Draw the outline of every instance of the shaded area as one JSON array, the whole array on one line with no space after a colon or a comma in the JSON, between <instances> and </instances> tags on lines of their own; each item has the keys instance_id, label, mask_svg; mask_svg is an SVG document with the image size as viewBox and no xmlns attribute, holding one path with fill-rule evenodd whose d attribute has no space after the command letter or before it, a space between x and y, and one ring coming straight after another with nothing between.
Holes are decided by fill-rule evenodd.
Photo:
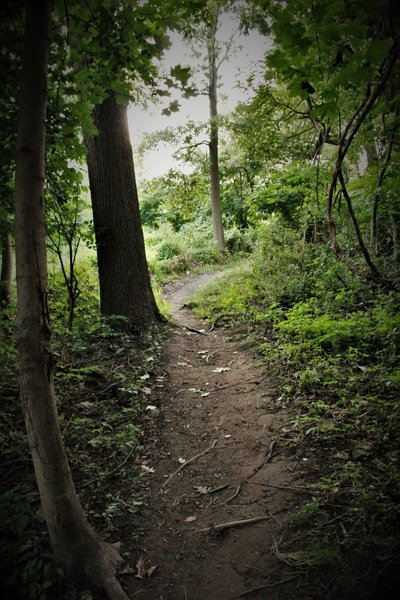
<instances>
[{"instance_id":1,"label":"shaded area","mask_svg":"<svg viewBox=\"0 0 400 600\"><path fill-rule=\"evenodd\" d=\"M298 462L276 441L288 417L282 412L277 413L273 405L276 390L264 366L260 364L229 334L217 330L204 334L193 332L207 329L188 310L180 308L189 294L217 274L210 274L179 284L168 292L168 298L174 308L173 316L177 321L166 349L161 370L169 376L159 417L159 438L151 467L154 471L145 492L149 502L138 516L139 537L137 559L142 569L143 579L130 580L128 587L130 596L149 599L211 599L230 600L254 588L251 598L266 598L268 588L286 590L286 597L302 597L299 589L297 573L274 555L271 549L279 544L280 528L287 512L293 505L302 472ZM239 522L258 517L266 518L252 524Z\"/></svg>"}]
</instances>

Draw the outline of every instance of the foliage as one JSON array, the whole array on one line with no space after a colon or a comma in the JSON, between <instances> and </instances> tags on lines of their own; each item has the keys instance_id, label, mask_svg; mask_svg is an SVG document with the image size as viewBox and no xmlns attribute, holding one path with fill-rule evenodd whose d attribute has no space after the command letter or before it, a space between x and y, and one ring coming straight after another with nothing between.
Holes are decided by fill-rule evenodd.
<instances>
[{"instance_id":1,"label":"foliage","mask_svg":"<svg viewBox=\"0 0 400 600\"><path fill-rule=\"evenodd\" d=\"M182 226L178 233L167 223L160 225L158 229L145 231L146 251L150 269L156 285L184 273L210 265L224 263L227 257L219 249L212 238L208 220L198 220Z\"/></svg>"},{"instance_id":2,"label":"foliage","mask_svg":"<svg viewBox=\"0 0 400 600\"><path fill-rule=\"evenodd\" d=\"M31 498L21 495L21 489L18 497L16 489L0 494L0 515L2 546L1 554L3 568L6 564L9 568L8 574L4 573L3 590L7 593L18 592L18 598L30 600L45 600L48 596L49 590L52 594L58 589L63 576L62 570L57 567L54 557L41 538L44 524L42 516L36 511L32 516L32 505ZM9 565L10 555L16 560L17 564Z\"/></svg>"},{"instance_id":3,"label":"foliage","mask_svg":"<svg viewBox=\"0 0 400 600\"><path fill-rule=\"evenodd\" d=\"M399 13L392 0L378 4L372 0L284 1L255 0L247 4L246 25L256 24L275 41L265 60L265 81L256 85L251 73L246 84L254 92L250 101L240 104L230 116L213 120L224 137L220 146L220 178L227 251L221 254L211 236L207 161L200 148L209 142L210 124L192 123L149 136L148 147L160 141L179 141L177 155L190 166L190 172L173 171L141 185L141 210L150 267L155 285L187 272L227 264L228 257L248 257L194 300L197 310L218 324L243 323L262 357L280 374L282 390L276 404L291 410L291 426L282 433L287 444L305 442L316 452L319 466L309 499L292 514L287 549L275 548L275 553L293 564L309 566L362 554L376 556L384 565L397 550L400 424L398 407L400 330L399 263L400 216L398 131L399 127ZM99 318L97 272L92 256L92 227L85 199L83 132L95 134L90 111L113 89L121 103L169 96L171 88L180 88L187 97L195 92L188 67L178 64L165 77L159 76L158 61L169 44L168 28L182 28L188 36L208 28L213 1L167 2L129 0L83 3L57 3L50 60L47 121L46 200L48 240L60 263L60 268L50 254L50 299L57 364L56 381L63 432L82 496L92 518L106 532L129 510L134 512L141 501L106 496L106 507L89 496L93 488L101 497L116 470L130 483L147 471L124 462L140 455L151 376L162 342L156 331L139 340L114 333L110 321ZM14 310L12 306L0 314L1 446L3 456L1 502L4 566L12 571L7 584L27 598L43 598L48 592L57 595L61 575L49 554L31 468L26 458L27 445L18 402ZM4 78L0 111L2 200L0 210L0 234L11 231L17 84L23 15L22 2L6 2L1 10L0 33L4 49L0 54L0 65ZM373 283L365 277L359 250L362 241L380 276ZM177 111L180 103L173 99L164 114ZM330 213L330 243L325 222L326 207ZM337 241L341 262L331 253ZM158 303L168 312L158 287Z\"/></svg>"},{"instance_id":4,"label":"foliage","mask_svg":"<svg viewBox=\"0 0 400 600\"><path fill-rule=\"evenodd\" d=\"M260 353L281 377L281 392L276 404L289 410L292 417L291 427L284 433L289 443L298 444L302 441L312 445L317 463L314 500L294 513L291 522L293 531L286 548L291 552L311 550L315 562L326 552L314 545L322 539L332 558L354 553L397 556L397 499L400 493L400 466L396 449L400 442L400 423L398 405L400 334L400 296L398 291L389 292L371 286L338 263L326 245L308 243L292 229L285 228L276 219L264 227L254 261L247 261L194 297L192 303L201 315L221 324L245 324ZM296 555L297 564L317 564L302 556Z\"/></svg>"},{"instance_id":5,"label":"foliage","mask_svg":"<svg viewBox=\"0 0 400 600\"><path fill-rule=\"evenodd\" d=\"M172 170L161 177L155 178L142 184L140 206L142 221L145 226L156 228L164 222L170 223L177 232L184 224L209 215L210 211L207 200L207 179L203 171L199 169L188 174Z\"/></svg>"},{"instance_id":6,"label":"foliage","mask_svg":"<svg viewBox=\"0 0 400 600\"><path fill-rule=\"evenodd\" d=\"M55 384L61 428L78 491L87 512L99 532L104 534L114 529L121 519L126 521L127 505L131 514L143 504L139 496L132 497L132 484L146 475L147 464L140 459L144 431L150 426L153 413L146 406L156 404L156 398L152 397L154 381L150 381L163 346L166 332L155 329L137 338L116 333L109 324L98 317L96 292L88 293L87 287L95 286L96 278L78 262L83 294L79 297L73 330L67 332L64 319L60 317L65 309L62 300L62 275L59 271L53 276L51 300L53 320L53 341L56 361ZM8 597L39 599L63 597L67 587L63 575L51 554L31 462L28 456L28 445L20 406L14 337L15 327L13 311L11 306L6 312L0 333L0 391L2 398L0 413L0 445L2 454L0 495L2 584ZM121 479L119 495L109 496L110 483L117 472Z\"/></svg>"},{"instance_id":7,"label":"foliage","mask_svg":"<svg viewBox=\"0 0 400 600\"><path fill-rule=\"evenodd\" d=\"M323 194L327 180L326 173L320 171L317 176L317 169L316 165L292 162L287 165L271 169L269 176L257 179L254 187L253 202L249 209L253 221L257 222L260 217L265 217L272 213L278 213L285 219L286 223L298 229L304 222L304 217L308 220L317 217L319 212L319 199Z\"/></svg>"}]
</instances>

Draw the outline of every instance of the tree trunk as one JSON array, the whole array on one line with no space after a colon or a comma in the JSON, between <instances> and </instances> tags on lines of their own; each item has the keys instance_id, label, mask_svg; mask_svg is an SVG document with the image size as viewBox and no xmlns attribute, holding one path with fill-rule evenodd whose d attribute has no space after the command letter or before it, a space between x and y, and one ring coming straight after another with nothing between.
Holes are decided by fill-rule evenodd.
<instances>
[{"instance_id":1,"label":"tree trunk","mask_svg":"<svg viewBox=\"0 0 400 600\"><path fill-rule=\"evenodd\" d=\"M209 76L209 92L210 132L209 148L210 168L211 199L212 207L213 235L215 241L223 251L225 248L225 243L222 218L220 194L219 159L218 152L219 136L217 119L218 115L217 102L217 91L218 71L216 63L215 46L215 40L216 22L215 27L211 26L209 31L208 48ZM217 14L214 19L217 21Z\"/></svg>"},{"instance_id":2,"label":"tree trunk","mask_svg":"<svg viewBox=\"0 0 400 600\"><path fill-rule=\"evenodd\" d=\"M363 239L362 233L356 216L353 208L351 198L347 190L345 183L344 176L341 170L339 173L339 179L341 186L343 194L347 203L348 209L353 225L356 235L359 247L370 270L371 274L374 278L379 279L380 275L375 265L372 260L368 250Z\"/></svg>"},{"instance_id":3,"label":"tree trunk","mask_svg":"<svg viewBox=\"0 0 400 600\"><path fill-rule=\"evenodd\" d=\"M115 548L102 542L88 524L74 487L61 436L53 388L53 355L50 339L47 268L43 201L44 189L45 117L47 82L47 73L52 5L50 0L28 0L27 4L21 78L16 156L15 194L18 346L21 397L28 438L44 514L55 555L61 560L70 576L76 579L88 579L105 591L109 597L122 600L128 598L113 574L121 558Z\"/></svg>"},{"instance_id":4,"label":"tree trunk","mask_svg":"<svg viewBox=\"0 0 400 600\"><path fill-rule=\"evenodd\" d=\"M2 242L2 264L0 282L0 309L9 306L11 297L12 266L12 249L10 235L7 233L3 235Z\"/></svg>"},{"instance_id":5,"label":"tree trunk","mask_svg":"<svg viewBox=\"0 0 400 600\"><path fill-rule=\"evenodd\" d=\"M394 121L393 127L388 137L385 155L382 167L378 171L377 182L375 191L372 202L371 209L370 234L370 245L375 254L378 254L378 207L382 198L382 186L385 176L390 164L393 147L396 141L397 121L400 111L400 107L396 107L393 117Z\"/></svg>"},{"instance_id":6,"label":"tree trunk","mask_svg":"<svg viewBox=\"0 0 400 600\"><path fill-rule=\"evenodd\" d=\"M87 150L87 158L97 249L101 304L101 315L106 316L117 315L126 317L126 322L119 322L117 327L141 330L160 317L153 294L146 260L143 234L141 224L132 152L129 136L126 105L118 104L112 92L101 104L96 106L93 111L93 118L98 131L97 135L84 137Z\"/></svg>"}]
</instances>

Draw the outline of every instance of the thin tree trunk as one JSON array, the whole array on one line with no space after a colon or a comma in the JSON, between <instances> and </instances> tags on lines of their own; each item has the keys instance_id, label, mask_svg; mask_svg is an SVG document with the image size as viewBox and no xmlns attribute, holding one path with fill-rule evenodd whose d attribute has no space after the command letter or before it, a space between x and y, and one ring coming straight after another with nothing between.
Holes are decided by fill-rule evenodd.
<instances>
[{"instance_id":1,"label":"thin tree trunk","mask_svg":"<svg viewBox=\"0 0 400 600\"><path fill-rule=\"evenodd\" d=\"M10 234L4 234L2 240L2 264L0 280L0 308L9 306L11 298L12 265L12 248Z\"/></svg>"},{"instance_id":2,"label":"thin tree trunk","mask_svg":"<svg viewBox=\"0 0 400 600\"><path fill-rule=\"evenodd\" d=\"M328 191L327 206L327 219L328 229L333 249L336 255L340 257L341 253L341 249L338 243L336 235L336 230L333 215L334 196L337 182L342 172L342 168L343 162L352 143L354 138L385 87L399 56L400 48L400 44L396 41L390 51L388 58L382 63L380 71L381 75L380 80L372 91L369 85L364 97L356 109L351 116L346 126L339 142L337 158L335 168Z\"/></svg>"},{"instance_id":3,"label":"thin tree trunk","mask_svg":"<svg viewBox=\"0 0 400 600\"><path fill-rule=\"evenodd\" d=\"M215 37L216 23L214 27L210 27L208 43L209 79L209 101L210 123L210 134L209 147L210 169L211 197L212 209L213 233L214 240L223 251L225 248L225 241L223 227L220 194L219 158L218 153L219 135L217 117L218 117L217 98L217 89L218 75L216 63L215 48ZM218 17L215 15L216 22Z\"/></svg>"},{"instance_id":4,"label":"thin tree trunk","mask_svg":"<svg viewBox=\"0 0 400 600\"><path fill-rule=\"evenodd\" d=\"M348 209L353 225L356 235L357 239L360 249L369 268L373 277L376 278L380 278L380 275L375 265L372 260L367 248L364 242L360 227L352 205L351 198L347 190L344 179L342 171L339 171L339 180L341 185L342 191L347 203Z\"/></svg>"},{"instance_id":5,"label":"thin tree trunk","mask_svg":"<svg viewBox=\"0 0 400 600\"><path fill-rule=\"evenodd\" d=\"M61 560L71 577L88 579L105 591L110 598L126 600L126 596L114 574L120 557L115 548L102 542L88 524L74 487L61 436L53 388L53 353L51 345L48 303L48 283L43 202L44 188L45 116L47 84L47 73L52 5L50 0L28 0L27 5L19 107L16 160L15 193L18 345L21 398L30 447L44 515L55 555Z\"/></svg>"},{"instance_id":6,"label":"thin tree trunk","mask_svg":"<svg viewBox=\"0 0 400 600\"><path fill-rule=\"evenodd\" d=\"M394 115L395 123L388 140L383 165L378 173L376 189L373 198L371 208L370 240L370 246L376 254L378 250L378 207L382 197L382 185L391 160L392 152L395 141L397 125L396 121L399 115L399 107L396 108Z\"/></svg>"},{"instance_id":7,"label":"thin tree trunk","mask_svg":"<svg viewBox=\"0 0 400 600\"><path fill-rule=\"evenodd\" d=\"M392 257L394 261L398 261L400 253L399 251L398 234L398 220L395 216L393 212L391 210L390 214L391 230L392 244L393 246Z\"/></svg>"},{"instance_id":8,"label":"thin tree trunk","mask_svg":"<svg viewBox=\"0 0 400 600\"><path fill-rule=\"evenodd\" d=\"M117 315L126 317L127 321L118 323L117 327L140 330L145 328L160 317L153 294L146 260L143 234L141 224L131 144L129 137L127 117L127 106L117 103L115 96L112 92L101 104L96 106L93 111L93 118L99 134L85 137L87 152L87 158L97 249L101 303L101 315L106 316Z\"/></svg>"}]
</instances>

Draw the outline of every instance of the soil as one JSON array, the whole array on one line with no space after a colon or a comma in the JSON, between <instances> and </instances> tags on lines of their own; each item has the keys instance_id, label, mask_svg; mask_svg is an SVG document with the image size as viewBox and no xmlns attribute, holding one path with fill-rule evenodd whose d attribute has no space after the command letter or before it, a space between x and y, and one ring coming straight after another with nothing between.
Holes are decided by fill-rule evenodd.
<instances>
[{"instance_id":1,"label":"soil","mask_svg":"<svg viewBox=\"0 0 400 600\"><path fill-rule=\"evenodd\" d=\"M150 600L229 600L244 597L254 600L276 598L312 598L298 573L289 565L278 558L282 523L288 512L299 500L299 489L305 457L289 455L289 450L279 444L279 436L289 417L274 405L278 390L267 369L232 333L216 328L210 330L185 307L185 300L201 285L217 274L208 274L176 284L167 290L167 298L172 305L174 324L156 380L160 382L158 395L152 396L152 404L159 407L152 435L148 441L147 472L141 491L148 501L135 518L136 539L135 546L136 574L123 577L123 584L130 598Z\"/></svg>"}]
</instances>

